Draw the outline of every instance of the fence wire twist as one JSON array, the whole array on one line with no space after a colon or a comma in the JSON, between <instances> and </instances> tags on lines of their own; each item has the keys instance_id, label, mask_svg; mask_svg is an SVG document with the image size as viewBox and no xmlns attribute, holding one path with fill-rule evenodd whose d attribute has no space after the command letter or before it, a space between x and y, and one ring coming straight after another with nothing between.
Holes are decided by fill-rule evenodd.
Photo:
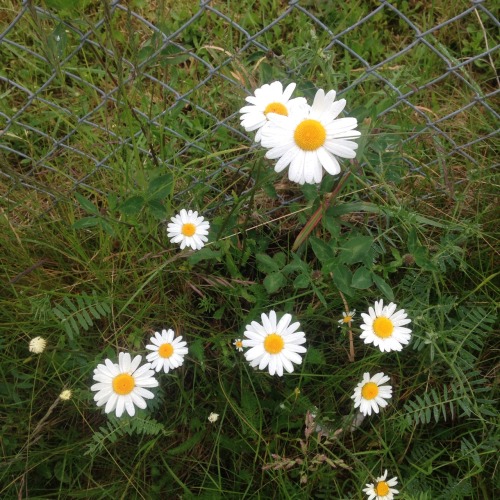
<instances>
[{"instance_id":1,"label":"fence wire twist","mask_svg":"<svg viewBox=\"0 0 500 500\"><path fill-rule=\"evenodd\" d=\"M395 2L366 2L365 15L341 29L331 23L329 9L350 9L336 4L326 8L319 2L293 0L281 8L279 16L263 21L229 11L225 2L202 0L185 19L178 17L170 27L135 12L126 1L101 2L93 11L78 19L25 0L18 12L0 11L0 18L7 21L0 36L1 83L0 146L2 203L8 212L22 202L24 192L37 192L53 203L78 188L99 190L99 171L115 168L135 150L155 167L170 168L195 156L211 158L211 169L191 178L191 185L206 184L212 196L229 197L215 182L218 176L241 172L240 163L249 155L236 153L229 159L215 153L211 142L217 134L232 138L232 144L250 144L252 140L238 125L237 103L225 117L203 103L203 94L217 91L239 102L264 80L245 70L250 63L261 69L276 64L291 81L311 70L311 59L290 58L286 48L279 53L280 37L288 36L280 27L299 19L302 32L308 27L307 44L324 67L330 65L333 73L340 60L349 60L350 75L339 79L342 94L365 93L368 87L377 98L366 105L376 107L376 117L388 125L395 113L411 115L414 126L405 131L398 148L418 145L427 152L417 159L411 154L401 155L401 163L425 175L426 169L462 161L480 168L498 133L499 114L494 103L499 91L496 82L478 82L473 75L493 66L499 47L484 26L496 31L500 24L492 8L482 1L466 2L446 19L423 31L417 16L409 14ZM357 33L372 33L372 44L377 44L377 26L389 22L398 26L405 45L381 57L358 44ZM442 31L457 23L475 27L475 45L465 58L439 38ZM442 66L438 75L411 82L404 82L404 65L417 63L422 57ZM214 22L227 33L227 42L196 44L196 33L204 33ZM435 95L440 98L454 92L460 94L459 106L437 112L424 102ZM456 132L456 124L480 115L485 124L479 137ZM112 24L121 22L137 40L136 50L120 52L128 40L111 41L117 32ZM125 135L117 124L125 101L137 126L131 135ZM196 73L188 88L173 69L177 64ZM185 114L202 123L191 136L182 129ZM98 138L94 149L87 148L89 135ZM123 94L136 89L135 98L124 100ZM100 66L92 68L85 64L92 57ZM162 141L173 145L162 148ZM435 147L429 148L429 136Z\"/></svg>"}]
</instances>

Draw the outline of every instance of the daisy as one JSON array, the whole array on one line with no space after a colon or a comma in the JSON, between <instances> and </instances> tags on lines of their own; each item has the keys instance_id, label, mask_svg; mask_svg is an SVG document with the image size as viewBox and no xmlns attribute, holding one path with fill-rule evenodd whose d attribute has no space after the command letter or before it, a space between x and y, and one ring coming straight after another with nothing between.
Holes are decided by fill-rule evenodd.
<instances>
[{"instance_id":1,"label":"daisy","mask_svg":"<svg viewBox=\"0 0 500 500\"><path fill-rule=\"evenodd\" d=\"M370 377L369 373L364 373L363 380L359 383L355 389L353 396L350 397L355 401L354 408L360 407L360 412L366 415L371 415L373 409L374 413L379 413L379 407L385 408L388 404L386 400L392 398L392 386L388 385L381 385L389 380L389 376L384 375L384 373L378 373L372 377Z\"/></svg>"},{"instance_id":2,"label":"daisy","mask_svg":"<svg viewBox=\"0 0 500 500\"><path fill-rule=\"evenodd\" d=\"M210 226L209 222L204 220L204 217L198 216L198 212L195 211L182 209L179 214L171 218L171 223L169 223L167 227L168 233L167 235L172 243L180 243L180 248L183 249L187 246L192 248L194 250L198 250L202 248L207 240L208 231Z\"/></svg>"},{"instance_id":3,"label":"daisy","mask_svg":"<svg viewBox=\"0 0 500 500\"><path fill-rule=\"evenodd\" d=\"M323 168L331 175L337 175L340 171L340 166L336 156L343 158L355 158L358 145L350 140L361 136L359 131L354 130L357 126L356 118L337 118L346 105L345 98L335 102L336 92L332 90L325 95L324 90L318 89L313 104L309 109L299 108L294 108L288 117L273 113L269 113L269 125L262 129L261 145L269 149L265 156L270 159L279 159L275 166L275 172L281 172L290 164L288 175L289 179L300 184L309 183L318 183L322 180Z\"/></svg>"},{"instance_id":4,"label":"daisy","mask_svg":"<svg viewBox=\"0 0 500 500\"><path fill-rule=\"evenodd\" d=\"M234 348L240 352L243 352L243 341L240 339L236 339L233 343L233 345L236 347Z\"/></svg>"},{"instance_id":5,"label":"daisy","mask_svg":"<svg viewBox=\"0 0 500 500\"><path fill-rule=\"evenodd\" d=\"M388 471L386 469L384 475L376 479L376 484L368 483L363 490L368 496L368 500L392 500L395 494L399 493L399 491L391 487L396 486L398 482L396 477L386 481Z\"/></svg>"},{"instance_id":6,"label":"daisy","mask_svg":"<svg viewBox=\"0 0 500 500\"><path fill-rule=\"evenodd\" d=\"M268 113L274 113L288 117L290 111L296 106L307 108L307 104L306 99L302 97L291 99L290 98L296 86L294 83L289 84L283 92L283 83L276 81L270 84L266 84L261 87L256 89L253 96L246 97L246 101L250 104L238 110L242 115L240 118L241 124L247 132L257 130L255 138L256 143L260 141L263 128L268 125Z\"/></svg>"},{"instance_id":7,"label":"daisy","mask_svg":"<svg viewBox=\"0 0 500 500\"><path fill-rule=\"evenodd\" d=\"M289 325L293 317L289 314L285 314L278 323L275 311L270 311L269 315L261 314L262 324L253 321L250 325L246 325L245 338L242 342L243 347L251 347L245 353L245 357L252 367L257 367L261 370L269 366L269 374L283 376L283 367L289 374L295 370L292 363L301 364L303 358L297 353L305 353L306 349L303 345L306 341L304 333L295 331L300 327L299 321Z\"/></svg>"},{"instance_id":8,"label":"daisy","mask_svg":"<svg viewBox=\"0 0 500 500\"><path fill-rule=\"evenodd\" d=\"M168 331L163 329L161 333L157 332L150 339L151 344L146 345L146 349L154 351L146 355L146 359L152 364L152 368L159 372L163 368L164 372L168 373L170 369L174 369L180 367L184 361L184 357L188 352L187 343L182 340L182 335L174 339L174 331L170 329Z\"/></svg>"},{"instance_id":9,"label":"daisy","mask_svg":"<svg viewBox=\"0 0 500 500\"><path fill-rule=\"evenodd\" d=\"M365 344L372 343L382 351L401 351L404 344L408 344L411 337L411 330L402 326L410 323L412 319L408 319L404 309L396 311L397 305L391 302L388 306L383 306L383 300L374 303L374 307L369 307L369 314L361 313L364 322L361 326L363 332L359 338L364 339Z\"/></svg>"},{"instance_id":10,"label":"daisy","mask_svg":"<svg viewBox=\"0 0 500 500\"><path fill-rule=\"evenodd\" d=\"M97 383L91 386L91 391L98 391L93 397L98 407L106 404L105 413L116 411L116 416L120 418L125 409L130 416L135 416L135 405L142 409L146 408L146 402L144 398L152 399L155 394L144 388L157 387L159 382L154 378L154 372L151 368L151 363L146 363L139 367L143 356L138 355L132 360L129 353L119 353L118 364L107 358L103 364L99 364L95 370L93 378Z\"/></svg>"},{"instance_id":11,"label":"daisy","mask_svg":"<svg viewBox=\"0 0 500 500\"><path fill-rule=\"evenodd\" d=\"M342 318L339 320L338 321L339 324L343 324L350 323L355 315L356 311L355 308L353 311L345 312L342 313L343 318Z\"/></svg>"},{"instance_id":12,"label":"daisy","mask_svg":"<svg viewBox=\"0 0 500 500\"><path fill-rule=\"evenodd\" d=\"M35 354L39 354L43 353L46 347L47 343L47 342L43 337L37 336L30 340L29 345L29 351Z\"/></svg>"}]
</instances>

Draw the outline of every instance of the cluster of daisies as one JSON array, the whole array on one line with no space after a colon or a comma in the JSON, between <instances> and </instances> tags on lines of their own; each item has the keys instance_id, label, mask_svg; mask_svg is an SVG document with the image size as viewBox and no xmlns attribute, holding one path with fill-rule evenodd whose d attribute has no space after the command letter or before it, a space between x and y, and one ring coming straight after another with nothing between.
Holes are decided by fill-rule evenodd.
<instances>
[{"instance_id":1,"label":"cluster of daisies","mask_svg":"<svg viewBox=\"0 0 500 500\"><path fill-rule=\"evenodd\" d=\"M297 84L291 83L284 90L281 82L276 81L256 89L253 95L246 98L248 104L240 109L242 126L249 132L256 131L255 141L267 149L266 158L276 160L275 172L283 172L288 166L288 179L300 184L321 182L324 171L332 175L338 175L341 169L337 158L355 159L358 144L352 141L360 136L355 118L338 118L346 104L345 99L336 100L336 91L319 89L310 105L304 97L291 98ZM162 371L166 373L181 366L188 351L187 344L170 329L156 332L145 348L150 351L143 364L141 354L133 357L129 353L119 352L117 364L108 358L94 370L92 390L97 407L103 406L106 413L115 412L117 417L127 414L134 417L136 407L146 409L146 400L155 397L151 389L160 385L155 375ZM245 328L244 339L236 339L233 345L242 353L252 368L262 370L267 369L270 375L283 376L284 372L292 373L295 365L300 365L307 350L305 333L300 330L300 322L293 322L290 313L279 317L272 309L268 314L261 314L261 322L253 321ZM394 303L384 306L381 299L363 315L361 339L379 348L382 352L399 351L409 342L412 331L404 326L411 322L403 309L398 311ZM185 249L200 250L208 240L210 224L196 211L182 209L167 226L167 235L171 242ZM382 372L371 376L366 372L353 393L354 406L364 415L378 413L392 396L392 387L385 384L390 378ZM388 479L386 473L364 489L370 499L391 500L398 491L393 488L397 483L397 478ZM356 311L344 313L340 323L351 325ZM209 420L213 424L220 415L211 412Z\"/></svg>"},{"instance_id":2,"label":"cluster of daisies","mask_svg":"<svg viewBox=\"0 0 500 500\"><path fill-rule=\"evenodd\" d=\"M182 336L175 337L174 331L163 329L161 333L157 332L150 339L151 343L146 345L146 349L151 351L146 357L147 362L141 364L142 356L137 354L133 359L129 353L119 352L118 363L113 363L110 359L106 359L103 364L99 364L94 371L93 379L96 383L91 386L91 390L96 392L94 399L98 407L105 405L105 413L115 412L117 417L121 417L125 410L131 416L135 416L135 406L145 410L147 405L146 400L154 398L154 393L147 389L156 387L160 385L154 375L162 370L166 373L181 366L188 351L186 342L182 340Z\"/></svg>"},{"instance_id":3,"label":"cluster of daisies","mask_svg":"<svg viewBox=\"0 0 500 500\"><path fill-rule=\"evenodd\" d=\"M277 160L274 168L276 172L281 172L288 167L288 179L299 184L321 183L324 171L336 176L341 170L337 157L351 159L355 158L358 144L352 141L362 134L356 130L357 119L352 117L337 118L346 106L346 99L335 100L337 94L333 89L326 93L322 88L318 90L311 105L302 97L291 98L297 84L291 82L284 90L281 82L277 81L257 88L252 96L245 97L248 104L241 108L241 124L247 132L256 131L255 141L267 149L266 158ZM179 244L181 249L188 247L195 251L201 249L207 241L210 224L196 211L182 209L179 214L172 217L167 229L171 243Z\"/></svg>"},{"instance_id":4,"label":"cluster of daisies","mask_svg":"<svg viewBox=\"0 0 500 500\"><path fill-rule=\"evenodd\" d=\"M310 106L304 97L291 98L297 84L291 82L284 90L281 82L276 81L256 89L253 95L246 98L248 105L240 109L241 117L241 124L247 132L256 131L255 140L267 149L266 158L277 160L274 170L279 173L289 166L288 175L289 180L302 184L312 184L322 182L323 170L332 175L338 175L341 169L337 157L351 159L355 158L358 145L352 141L362 134L356 130L357 121L354 117L337 118L346 106L346 99L335 101L336 93L333 89L326 93L322 88L318 90Z\"/></svg>"},{"instance_id":5,"label":"cluster of daisies","mask_svg":"<svg viewBox=\"0 0 500 500\"><path fill-rule=\"evenodd\" d=\"M262 370L267 367L271 375L283 376L283 369L290 374L295 370L293 364L301 364L302 360L301 354L306 352L304 345L306 341L305 334L298 330L301 324L297 322L291 324L292 318L291 314L286 314L278 321L275 310L261 316L262 324L254 321L244 331L244 339L238 338L233 343L236 349L241 352L248 348L244 353L246 359L252 367ZM364 340L364 344L372 344L377 347L383 352L399 351L411 340L411 330L405 326L411 322L404 309L398 310L396 304L390 303L384 307L382 299L375 302L374 307L369 308L368 314L362 312L364 322L361 326L362 331L360 338ZM368 373L364 373L362 381L356 387L353 395L354 405L364 416L379 412L379 408L387 407L387 399L392 398L392 386L384 385L390 377L381 372L372 376ZM343 313L343 318L338 321L344 324L351 324L356 311Z\"/></svg>"}]
</instances>

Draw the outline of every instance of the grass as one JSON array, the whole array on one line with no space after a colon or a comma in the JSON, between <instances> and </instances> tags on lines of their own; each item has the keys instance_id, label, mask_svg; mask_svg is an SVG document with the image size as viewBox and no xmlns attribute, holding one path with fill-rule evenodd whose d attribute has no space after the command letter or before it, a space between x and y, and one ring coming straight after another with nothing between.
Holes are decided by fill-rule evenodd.
<instances>
[{"instance_id":1,"label":"grass","mask_svg":"<svg viewBox=\"0 0 500 500\"><path fill-rule=\"evenodd\" d=\"M338 35L374 11L380 3L356 1L333 10L317 2L300 2L301 9L276 0L266 0L251 8L244 2L215 2L189 25L184 24L199 11L196 2L132 2L113 11L95 0L70 9L63 0L47 0L45 12L32 7L20 18L0 47L1 116L17 118L0 130L2 271L0 373L2 384L0 495L6 498L366 498L361 489L385 471L399 478L400 499L495 498L498 439L497 308L498 292L494 117L496 78L489 57L474 58L494 45L494 22L480 8L424 37L435 50L422 43L368 73L364 64L316 23L316 18ZM297 81L297 93L310 99L317 88L347 89L348 113L358 119L363 134L356 162L342 164L349 175L336 179L327 176L319 186L297 186L272 170L272 165L239 126L238 113L247 91L271 80ZM95 406L90 389L94 367L121 351L143 354L152 332L170 327L187 339L190 352L182 368L161 377L156 397L134 418L109 416ZM251 369L232 344L248 323L271 309L292 314L306 334L308 351L303 363L293 374L279 379ZM373 67L414 42L414 30L388 6L339 38ZM359 341L359 314L379 299L394 300L412 318L413 342L400 353L383 354ZM166 237L165 222L182 207L197 209L211 221L210 243L197 253L180 252ZM365 371L389 373L395 394L383 414L357 421L350 396ZM467 10L470 2L400 2L399 9L424 32ZM257 38L261 46L247 45L246 35L220 15L225 15L254 35L289 9L289 13ZM337 326L343 311L356 308L352 357L349 331ZM37 335L48 339L48 349L40 355L29 354L28 342ZM168 36L183 27L170 45L132 14L137 13ZM7 26L20 8L9 1L0 13ZM452 64L471 61L439 81L447 67L440 53ZM64 387L74 392L70 401L57 399ZM213 425L206 420L212 411L221 415ZM479 94L485 104L468 105Z\"/></svg>"}]
</instances>

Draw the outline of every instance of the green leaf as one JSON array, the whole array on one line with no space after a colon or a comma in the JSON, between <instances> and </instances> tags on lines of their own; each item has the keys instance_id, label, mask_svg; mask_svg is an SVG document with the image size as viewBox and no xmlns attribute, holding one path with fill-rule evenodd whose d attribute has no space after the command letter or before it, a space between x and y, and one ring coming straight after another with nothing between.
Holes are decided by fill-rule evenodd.
<instances>
[{"instance_id":1,"label":"green leaf","mask_svg":"<svg viewBox=\"0 0 500 500\"><path fill-rule=\"evenodd\" d=\"M292 256L293 260L286 265L286 266L281 270L287 274L294 272L303 272L307 273L311 271L310 270L307 263L302 260L297 254L293 253Z\"/></svg>"},{"instance_id":2,"label":"green leaf","mask_svg":"<svg viewBox=\"0 0 500 500\"><path fill-rule=\"evenodd\" d=\"M308 288L310 285L310 278L308 275L304 274L300 274L294 279L293 284L294 289L301 289Z\"/></svg>"},{"instance_id":3,"label":"green leaf","mask_svg":"<svg viewBox=\"0 0 500 500\"><path fill-rule=\"evenodd\" d=\"M334 253L332 248L326 243L320 239L310 235L309 239L312 248L316 256L321 263L323 263L329 260L334 258Z\"/></svg>"},{"instance_id":4,"label":"green leaf","mask_svg":"<svg viewBox=\"0 0 500 500\"><path fill-rule=\"evenodd\" d=\"M279 271L280 267L278 263L273 258L266 254L262 253L257 253L256 258L257 264L260 271L267 274Z\"/></svg>"},{"instance_id":5,"label":"green leaf","mask_svg":"<svg viewBox=\"0 0 500 500\"><path fill-rule=\"evenodd\" d=\"M408 250L412 255L419 248L421 247L420 242L419 242L415 228L411 228L408 235Z\"/></svg>"},{"instance_id":6,"label":"green leaf","mask_svg":"<svg viewBox=\"0 0 500 500\"><path fill-rule=\"evenodd\" d=\"M434 264L429 257L428 254L427 248L420 244L418 238L415 228L411 228L408 237L408 248L409 252L414 258L417 265L423 269L431 271L438 270Z\"/></svg>"},{"instance_id":7,"label":"green leaf","mask_svg":"<svg viewBox=\"0 0 500 500\"><path fill-rule=\"evenodd\" d=\"M377 287L385 296L388 300L393 301L394 299L394 294L390 285L379 276L374 273L372 273L372 278Z\"/></svg>"},{"instance_id":8,"label":"green leaf","mask_svg":"<svg viewBox=\"0 0 500 500\"><path fill-rule=\"evenodd\" d=\"M101 224L101 219L93 216L91 217L85 217L73 223L71 227L76 230L89 228L102 225Z\"/></svg>"},{"instance_id":9,"label":"green leaf","mask_svg":"<svg viewBox=\"0 0 500 500\"><path fill-rule=\"evenodd\" d=\"M129 198L119 205L118 210L124 214L130 216L135 216L139 214L145 203L145 199L141 196L137 195Z\"/></svg>"},{"instance_id":10,"label":"green leaf","mask_svg":"<svg viewBox=\"0 0 500 500\"><path fill-rule=\"evenodd\" d=\"M366 289L370 287L373 283L371 273L366 267L362 266L356 270L352 278L351 287L359 289Z\"/></svg>"},{"instance_id":11,"label":"green leaf","mask_svg":"<svg viewBox=\"0 0 500 500\"><path fill-rule=\"evenodd\" d=\"M166 215L166 209L164 205L162 204L160 200L154 199L152 200L148 200L147 202L147 206L152 215L156 218L160 220L161 220L165 219Z\"/></svg>"},{"instance_id":12,"label":"green leaf","mask_svg":"<svg viewBox=\"0 0 500 500\"><path fill-rule=\"evenodd\" d=\"M338 289L344 293L351 296L353 291L351 287L352 275L351 271L345 266L341 264L338 264L332 267L333 280Z\"/></svg>"},{"instance_id":13,"label":"green leaf","mask_svg":"<svg viewBox=\"0 0 500 500\"><path fill-rule=\"evenodd\" d=\"M170 456L175 456L183 454L187 452L193 448L201 441L205 434L205 430L200 431L183 441L179 446L167 449L165 453Z\"/></svg>"},{"instance_id":14,"label":"green leaf","mask_svg":"<svg viewBox=\"0 0 500 500\"><path fill-rule=\"evenodd\" d=\"M279 272L275 272L266 276L263 282L268 294L272 294L276 292L286 284L286 278L283 273Z\"/></svg>"},{"instance_id":15,"label":"green leaf","mask_svg":"<svg viewBox=\"0 0 500 500\"><path fill-rule=\"evenodd\" d=\"M193 357L199 361L201 366L203 370L205 369L204 364L205 366L204 360L205 356L204 355L204 350L203 343L202 339L197 339L189 344L189 352Z\"/></svg>"},{"instance_id":16,"label":"green leaf","mask_svg":"<svg viewBox=\"0 0 500 500\"><path fill-rule=\"evenodd\" d=\"M170 45L161 51L161 57L160 61L164 64L178 64L183 62L189 59L190 57L186 50L177 47L173 45Z\"/></svg>"},{"instance_id":17,"label":"green leaf","mask_svg":"<svg viewBox=\"0 0 500 500\"><path fill-rule=\"evenodd\" d=\"M81 207L89 213L96 215L99 215L99 210L97 206L95 205L89 200L76 191L74 195Z\"/></svg>"},{"instance_id":18,"label":"green leaf","mask_svg":"<svg viewBox=\"0 0 500 500\"><path fill-rule=\"evenodd\" d=\"M323 365L326 363L324 355L322 351L313 347L309 346L307 350L307 364L316 365Z\"/></svg>"},{"instance_id":19,"label":"green leaf","mask_svg":"<svg viewBox=\"0 0 500 500\"><path fill-rule=\"evenodd\" d=\"M221 254L221 250L215 250L205 247L191 254L187 259L190 264L193 265L205 260L220 260Z\"/></svg>"},{"instance_id":20,"label":"green leaf","mask_svg":"<svg viewBox=\"0 0 500 500\"><path fill-rule=\"evenodd\" d=\"M172 174L168 173L155 178L156 179L151 180L148 186L147 195L150 200L157 200L166 198L172 196L174 187L174 180Z\"/></svg>"},{"instance_id":21,"label":"green leaf","mask_svg":"<svg viewBox=\"0 0 500 500\"><path fill-rule=\"evenodd\" d=\"M365 263L365 265L370 266L373 261L374 251L372 248L373 242L373 238L369 236L355 236L342 243L342 250L339 256L339 262L346 264L353 264L361 262Z\"/></svg>"},{"instance_id":22,"label":"green leaf","mask_svg":"<svg viewBox=\"0 0 500 500\"><path fill-rule=\"evenodd\" d=\"M354 202L350 203L345 203L328 208L332 216L338 216L356 212L361 212L374 213L378 214L383 213L383 210L376 205L371 203L363 202Z\"/></svg>"},{"instance_id":23,"label":"green leaf","mask_svg":"<svg viewBox=\"0 0 500 500\"><path fill-rule=\"evenodd\" d=\"M337 238L340 234L341 225L337 217L332 216L330 210L331 212L331 206L327 211L322 220L323 227L330 233L333 238Z\"/></svg>"}]
</instances>

